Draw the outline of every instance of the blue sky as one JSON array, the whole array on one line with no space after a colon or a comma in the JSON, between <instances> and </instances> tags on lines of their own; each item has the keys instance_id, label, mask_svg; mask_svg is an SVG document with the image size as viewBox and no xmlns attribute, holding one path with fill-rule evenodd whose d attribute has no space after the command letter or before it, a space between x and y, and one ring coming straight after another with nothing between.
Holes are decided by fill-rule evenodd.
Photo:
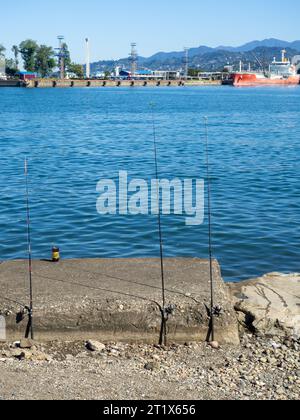
<instances>
[{"instance_id":1,"label":"blue sky","mask_svg":"<svg viewBox=\"0 0 300 420\"><path fill-rule=\"evenodd\" d=\"M69 46L74 61L84 62L84 39L87 35L91 40L92 60L117 58L128 56L131 41L137 42L139 55L148 56L159 51L181 50L183 46L195 47L201 45L215 46L222 45L231 45L236 46L252 40L274 37L291 41L300 38L299 24L300 8L300 0L253 0L246 2L231 0L210 2L198 0L190 0L185 2L181 0L153 0L149 2L138 0L123 1L118 0L112 1L91 0L79 2L78 0L53 0L49 2L41 2L30 0L15 0L1 5L1 23L0 42L8 48L26 38L30 38L56 47L56 35L64 35Z\"/></svg>"}]
</instances>

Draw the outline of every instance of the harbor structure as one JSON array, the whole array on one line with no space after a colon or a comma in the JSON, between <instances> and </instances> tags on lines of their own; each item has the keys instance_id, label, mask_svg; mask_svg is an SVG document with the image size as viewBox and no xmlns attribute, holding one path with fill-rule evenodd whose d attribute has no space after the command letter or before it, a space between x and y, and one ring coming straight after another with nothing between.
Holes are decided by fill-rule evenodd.
<instances>
[{"instance_id":1,"label":"harbor structure","mask_svg":"<svg viewBox=\"0 0 300 420\"><path fill-rule=\"evenodd\" d=\"M2 55L0 55L0 78L1 80L5 80L6 78L6 71L5 73L6 62L5 57Z\"/></svg>"},{"instance_id":2,"label":"harbor structure","mask_svg":"<svg viewBox=\"0 0 300 420\"><path fill-rule=\"evenodd\" d=\"M138 58L137 45L136 43L132 43L131 46L130 60L131 66L131 74L133 78L135 77L137 72L138 66Z\"/></svg>"},{"instance_id":3,"label":"harbor structure","mask_svg":"<svg viewBox=\"0 0 300 420\"><path fill-rule=\"evenodd\" d=\"M189 70L189 49L188 47L184 47L184 74L185 80L188 80Z\"/></svg>"},{"instance_id":4,"label":"harbor structure","mask_svg":"<svg viewBox=\"0 0 300 420\"><path fill-rule=\"evenodd\" d=\"M123 69L119 70L114 72L113 78L124 80L163 80L167 81L174 80L180 80L180 71L150 70L145 69L143 70L137 70L133 76L131 71Z\"/></svg>"},{"instance_id":5,"label":"harbor structure","mask_svg":"<svg viewBox=\"0 0 300 420\"><path fill-rule=\"evenodd\" d=\"M57 55L58 59L58 63L60 78L62 81L65 77L65 59L66 57L64 45L64 36L60 35L57 37L59 42L59 47L57 48L58 52Z\"/></svg>"},{"instance_id":6,"label":"harbor structure","mask_svg":"<svg viewBox=\"0 0 300 420\"><path fill-rule=\"evenodd\" d=\"M91 76L91 72L90 57L90 41L88 37L85 39L86 47L86 77L88 80Z\"/></svg>"}]
</instances>

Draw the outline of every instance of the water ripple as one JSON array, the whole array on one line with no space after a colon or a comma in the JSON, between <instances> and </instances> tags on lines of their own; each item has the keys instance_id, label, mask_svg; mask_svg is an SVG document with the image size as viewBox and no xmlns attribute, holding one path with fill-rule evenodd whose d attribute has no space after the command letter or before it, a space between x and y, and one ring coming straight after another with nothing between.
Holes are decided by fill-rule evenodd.
<instances>
[{"instance_id":1,"label":"water ripple","mask_svg":"<svg viewBox=\"0 0 300 420\"><path fill-rule=\"evenodd\" d=\"M23 169L24 156L28 155L30 162L30 186L34 258L48 258L53 244L59 244L64 258L83 257L138 257L159 255L156 216L99 216L96 211L96 183L101 178L117 178L119 170L128 170L130 177L150 179L154 174L150 102L156 102L155 115L157 127L159 169L162 177L173 178L205 177L203 137L203 115L209 116L210 151L212 164L214 253L221 262L224 278L237 280L259 275L271 271L299 271L300 161L300 127L299 88L234 89L223 88L152 89L87 89L35 90L7 89L0 92L0 156L1 161L0 182L0 226L1 232L0 259L24 258L26 254L26 222ZM187 227L182 216L164 216L162 221L166 256L207 256L207 217L203 226Z\"/></svg>"}]
</instances>

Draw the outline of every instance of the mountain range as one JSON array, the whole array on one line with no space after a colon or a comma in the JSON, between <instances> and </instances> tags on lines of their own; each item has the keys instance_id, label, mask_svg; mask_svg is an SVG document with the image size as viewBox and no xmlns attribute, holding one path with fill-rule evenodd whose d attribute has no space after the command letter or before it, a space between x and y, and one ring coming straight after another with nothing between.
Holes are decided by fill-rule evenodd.
<instances>
[{"instance_id":1,"label":"mountain range","mask_svg":"<svg viewBox=\"0 0 300 420\"><path fill-rule=\"evenodd\" d=\"M189 49L189 67L205 71L218 71L223 69L227 65L237 66L241 61L255 69L268 66L275 56L281 58L281 51L284 47L287 51L287 57L291 58L296 55L300 55L300 41L289 42L273 38L260 41L253 41L237 47L225 46L221 46L214 48L206 46L201 46ZM184 56L184 51L175 51L171 52L159 52L149 57L138 57L139 67L155 70L171 70L183 68ZM114 61L99 61L91 64L91 68L92 72L110 70L117 65L122 66L126 68L130 68L130 59L128 57Z\"/></svg>"}]
</instances>

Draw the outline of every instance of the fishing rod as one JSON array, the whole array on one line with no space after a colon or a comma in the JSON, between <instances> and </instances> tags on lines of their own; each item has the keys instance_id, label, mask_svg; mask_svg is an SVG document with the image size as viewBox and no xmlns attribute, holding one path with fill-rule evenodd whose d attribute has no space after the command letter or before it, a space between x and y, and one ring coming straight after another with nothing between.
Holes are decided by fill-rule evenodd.
<instances>
[{"instance_id":1,"label":"fishing rod","mask_svg":"<svg viewBox=\"0 0 300 420\"><path fill-rule=\"evenodd\" d=\"M167 345L167 323L168 315L166 305L166 291L165 286L164 263L163 240L162 230L161 215L160 208L159 185L159 176L157 152L156 128L154 114L154 104L150 104L150 106L152 113L153 142L154 150L155 172L157 189L156 194L157 194L158 216L158 228L160 248L160 257L161 271L162 293L162 329L161 333L160 344Z\"/></svg>"},{"instance_id":2,"label":"fishing rod","mask_svg":"<svg viewBox=\"0 0 300 420\"><path fill-rule=\"evenodd\" d=\"M28 310L28 323L26 331L25 338L29 338L34 339L33 316L33 294L32 271L32 257L31 234L31 229L30 212L29 193L28 170L28 165L27 158L25 158L25 174L26 196L26 202L27 224L27 236L28 258L28 265L29 287L29 298L30 300L29 307L25 308Z\"/></svg>"},{"instance_id":3,"label":"fishing rod","mask_svg":"<svg viewBox=\"0 0 300 420\"><path fill-rule=\"evenodd\" d=\"M204 116L205 132L205 151L206 159L207 191L207 197L208 219L208 234L209 256L209 264L210 286L211 301L210 304L210 332L211 342L215 341L215 328L214 317L215 313L214 298L214 287L213 264L212 227L212 217L211 194L211 185L210 170L209 151L208 128L208 118Z\"/></svg>"}]
</instances>

